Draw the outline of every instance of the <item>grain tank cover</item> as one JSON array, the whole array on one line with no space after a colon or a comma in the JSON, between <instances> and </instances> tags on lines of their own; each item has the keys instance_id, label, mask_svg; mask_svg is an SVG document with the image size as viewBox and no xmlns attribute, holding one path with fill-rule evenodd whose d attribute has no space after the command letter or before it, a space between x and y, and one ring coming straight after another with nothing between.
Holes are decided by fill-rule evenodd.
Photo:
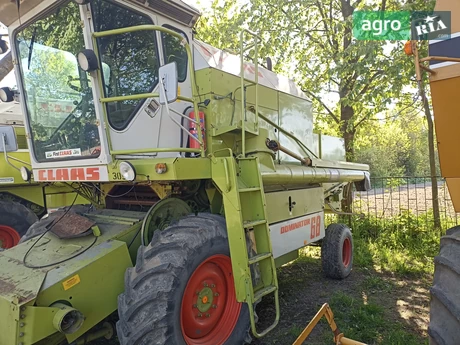
<instances>
[{"instance_id":1,"label":"grain tank cover","mask_svg":"<svg viewBox=\"0 0 460 345\"><path fill-rule=\"evenodd\" d=\"M240 68L241 64L239 56L230 53L216 48L199 40L194 40L195 59L194 61L196 70L199 70L207 68L214 68L236 76L240 76ZM259 66L259 84L275 90L308 100L302 90L297 86L295 82L287 77L278 74ZM249 62L244 62L245 68L245 77L249 79L254 80L255 75L254 64Z\"/></svg>"}]
</instances>

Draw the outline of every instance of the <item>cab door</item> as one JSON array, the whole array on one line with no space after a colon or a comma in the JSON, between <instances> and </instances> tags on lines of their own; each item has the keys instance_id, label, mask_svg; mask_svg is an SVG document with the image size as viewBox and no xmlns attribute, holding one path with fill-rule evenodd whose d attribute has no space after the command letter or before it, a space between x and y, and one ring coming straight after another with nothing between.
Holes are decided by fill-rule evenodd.
<instances>
[{"instance_id":1,"label":"cab door","mask_svg":"<svg viewBox=\"0 0 460 345\"><path fill-rule=\"evenodd\" d=\"M98 38L97 43L101 62L110 68L103 73L103 79L105 97L126 96L145 93L159 93L158 71L159 67L168 61L177 63L178 68L180 95L191 96L190 79L185 50L180 44L179 40L169 35L165 35L155 31L138 31L128 33ZM166 106L159 106L158 99L127 100L107 103L106 108L112 150L142 150L160 148L177 148L186 146L182 129L172 119L180 123L184 123L183 118L172 111L168 113ZM120 4L103 0L92 1L92 11L94 20L94 31L102 31L146 24L163 25L171 25L171 21L166 20L152 14L147 14L135 5ZM178 101L168 106L181 114L190 104ZM180 153L149 153L143 155L163 157L168 156L178 156ZM181 31L188 40L191 35L191 30Z\"/></svg>"}]
</instances>

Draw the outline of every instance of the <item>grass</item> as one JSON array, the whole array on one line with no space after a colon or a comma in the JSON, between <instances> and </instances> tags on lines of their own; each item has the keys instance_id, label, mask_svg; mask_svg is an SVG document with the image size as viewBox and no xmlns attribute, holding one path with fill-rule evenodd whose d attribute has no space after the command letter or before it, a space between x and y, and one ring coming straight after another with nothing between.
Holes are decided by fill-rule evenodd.
<instances>
[{"instance_id":1,"label":"grass","mask_svg":"<svg viewBox=\"0 0 460 345\"><path fill-rule=\"evenodd\" d=\"M341 291L337 290L325 298L334 312L336 323L347 338L355 339L368 344L379 345L411 345L428 344L425 331L414 321L419 315L410 314L419 307L409 306L405 318L395 302L402 300L410 304L412 291L410 291L414 284L425 284L434 272L433 259L439 251L441 231L426 224L433 224L430 212L416 219L410 212L404 212L397 217L383 221L377 218L353 219L352 227L354 242L354 266L356 271L360 272L359 284L350 289ZM307 265L320 258L320 247L308 247L301 250L298 262ZM321 336L323 344L330 344L332 336L327 322L323 318ZM296 336L301 332L298 326L292 325L289 333Z\"/></svg>"},{"instance_id":2,"label":"grass","mask_svg":"<svg viewBox=\"0 0 460 345\"><path fill-rule=\"evenodd\" d=\"M383 219L375 217L371 217L364 219L354 219L352 225L355 246L354 255L354 261L356 265L375 269L382 271L388 271L401 274L432 274L434 269L433 258L438 253L441 233L429 224L433 224L431 213L416 216L409 211L404 211L399 216L389 219Z\"/></svg>"},{"instance_id":3,"label":"grass","mask_svg":"<svg viewBox=\"0 0 460 345\"><path fill-rule=\"evenodd\" d=\"M329 303L334 313L336 323L341 326L340 330L348 338L355 339L368 344L389 345L421 345L420 339L415 335L406 331L401 323L385 317L384 306L378 304L357 299L343 293L335 293L330 299ZM330 341L330 334L324 334L324 343Z\"/></svg>"}]
</instances>

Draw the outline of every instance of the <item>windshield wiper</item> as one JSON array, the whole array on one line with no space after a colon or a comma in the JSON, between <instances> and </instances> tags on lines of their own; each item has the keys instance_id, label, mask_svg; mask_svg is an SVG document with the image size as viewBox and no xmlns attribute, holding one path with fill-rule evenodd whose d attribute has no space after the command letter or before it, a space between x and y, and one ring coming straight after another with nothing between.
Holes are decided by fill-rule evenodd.
<instances>
[{"instance_id":1,"label":"windshield wiper","mask_svg":"<svg viewBox=\"0 0 460 345\"><path fill-rule=\"evenodd\" d=\"M36 35L36 28L35 26L34 31L31 40L29 48L28 63L28 68L30 71L30 65L32 56L33 48L34 43Z\"/></svg>"}]
</instances>

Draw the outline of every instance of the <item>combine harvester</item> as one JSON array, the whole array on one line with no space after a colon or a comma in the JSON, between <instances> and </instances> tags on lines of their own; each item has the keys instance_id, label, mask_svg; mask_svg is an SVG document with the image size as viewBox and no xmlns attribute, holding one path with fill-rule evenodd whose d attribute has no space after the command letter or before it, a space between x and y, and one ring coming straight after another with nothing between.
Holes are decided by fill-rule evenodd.
<instances>
[{"instance_id":1,"label":"combine harvester","mask_svg":"<svg viewBox=\"0 0 460 345\"><path fill-rule=\"evenodd\" d=\"M433 110L441 171L442 175L446 180L455 211L460 213L460 154L459 150L460 142L457 130L460 126L459 108L457 99L460 88L460 0L437 0L434 11L451 11L451 34L449 39L429 41L429 57L418 56L417 42L413 41L408 44L407 54L414 55L416 67L417 81L421 82L423 70L429 74ZM456 226L448 230L441 240L440 254L435 258L435 271L433 284L431 290L430 323L428 329L430 340L430 345L459 345L460 312L460 227Z\"/></svg>"},{"instance_id":2,"label":"combine harvester","mask_svg":"<svg viewBox=\"0 0 460 345\"><path fill-rule=\"evenodd\" d=\"M91 202L87 206L71 203L31 226L23 243L0 253L0 344L83 344L98 338L109 338L116 332L111 320L118 309L116 333L121 345L233 345L250 342L251 336L262 337L277 326L280 315L278 283L276 268L297 258L299 249L312 243L321 244L322 265L326 275L341 280L349 275L353 264L353 241L349 227L336 223L325 228L325 212L341 213L344 188L354 182L360 191L370 188L368 166L345 162L342 140L314 134L311 104L294 82L259 66L258 35L242 31L240 57L226 53L194 39L192 29L200 12L178 0L168 1L86 1L24 0L19 9L13 1L0 0L0 21L8 26L25 120L31 163L21 167L26 183L66 182ZM256 329L255 304L265 297L271 296L276 314L268 329ZM330 310L326 305L318 315L326 314L333 330L336 344L358 344L343 337L334 324ZM16 146L10 130L1 129L11 146ZM243 62L244 51L253 55L254 63ZM51 115L49 110L65 107L64 115Z\"/></svg>"},{"instance_id":3,"label":"combine harvester","mask_svg":"<svg viewBox=\"0 0 460 345\"><path fill-rule=\"evenodd\" d=\"M6 103L0 103L0 128L2 132L6 130L15 135L15 147L8 146L6 151L0 137L0 250L10 248L18 244L22 236L26 233L30 226L47 213L47 209L51 210L71 203L75 195L71 188L61 183L59 187L55 184L32 183L23 179L21 175L21 166L30 166L30 157L25 134L24 121L22 110L18 102L13 101ZM85 199L78 197L78 203L85 203Z\"/></svg>"}]
</instances>

